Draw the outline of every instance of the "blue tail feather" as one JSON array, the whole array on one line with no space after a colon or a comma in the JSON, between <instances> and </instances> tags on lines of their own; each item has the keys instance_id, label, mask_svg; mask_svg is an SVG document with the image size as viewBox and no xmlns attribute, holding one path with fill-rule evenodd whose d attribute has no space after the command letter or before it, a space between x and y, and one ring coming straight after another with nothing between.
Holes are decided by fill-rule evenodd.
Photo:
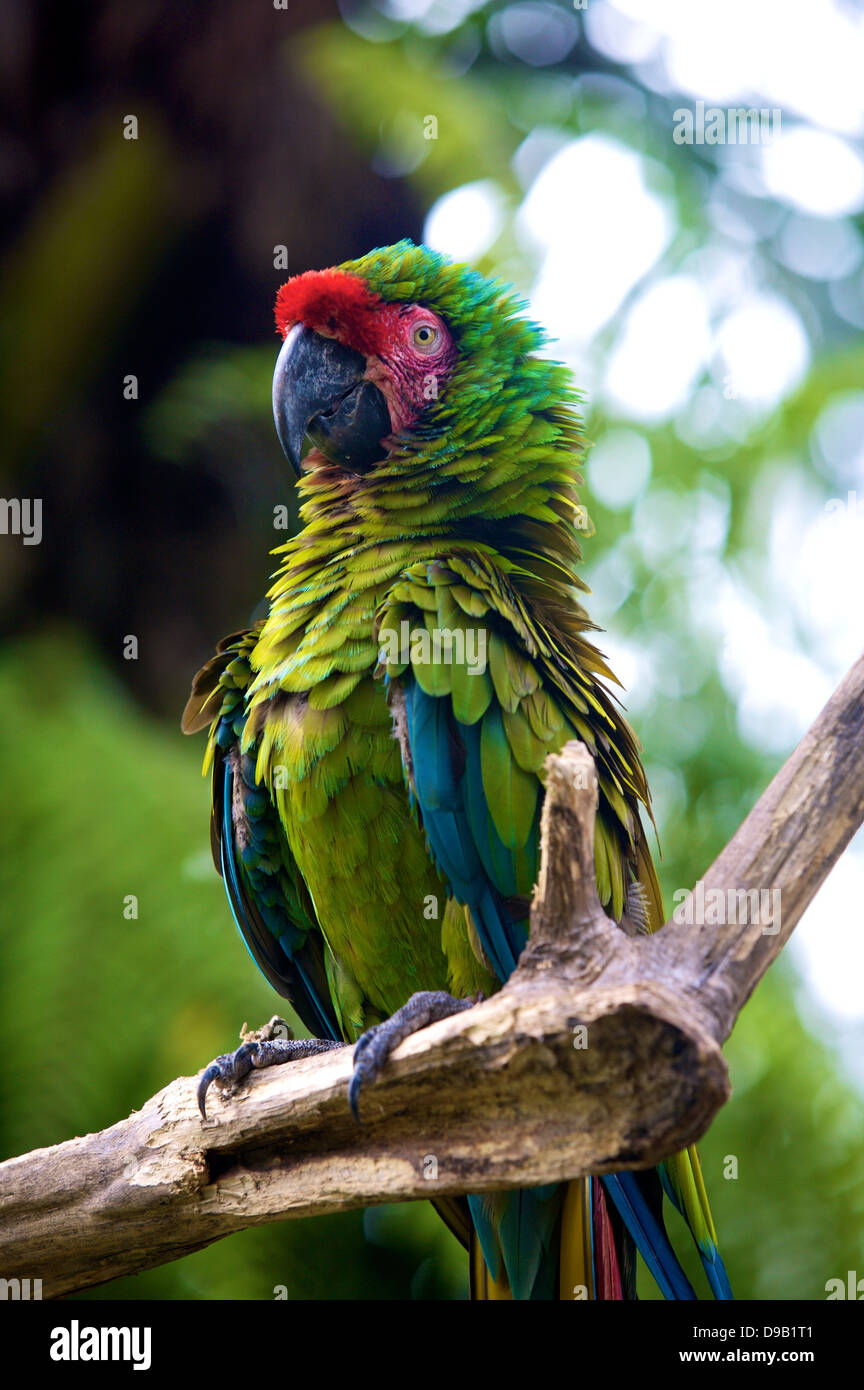
<instances>
[{"instance_id":1,"label":"blue tail feather","mask_svg":"<svg viewBox=\"0 0 864 1390\"><path fill-rule=\"evenodd\" d=\"M696 1295L673 1251L665 1232L642 1195L633 1172L623 1172L613 1175L603 1175L602 1183L666 1300L684 1301L695 1300Z\"/></svg>"}]
</instances>

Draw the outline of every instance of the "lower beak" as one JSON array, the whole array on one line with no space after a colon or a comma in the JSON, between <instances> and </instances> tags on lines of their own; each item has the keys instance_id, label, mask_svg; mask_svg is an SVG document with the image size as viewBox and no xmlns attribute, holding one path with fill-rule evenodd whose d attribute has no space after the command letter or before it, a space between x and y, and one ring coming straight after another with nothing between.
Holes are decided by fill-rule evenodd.
<instances>
[{"instance_id":1,"label":"lower beak","mask_svg":"<svg viewBox=\"0 0 864 1390\"><path fill-rule=\"evenodd\" d=\"M334 339L324 337L299 323L288 332L277 359L273 381L273 408L277 434L286 456L299 476L305 436L309 436L316 447L329 459L351 472L365 472L382 458L385 452L380 442L392 432L387 403L378 388L365 379L366 363L364 356Z\"/></svg>"}]
</instances>

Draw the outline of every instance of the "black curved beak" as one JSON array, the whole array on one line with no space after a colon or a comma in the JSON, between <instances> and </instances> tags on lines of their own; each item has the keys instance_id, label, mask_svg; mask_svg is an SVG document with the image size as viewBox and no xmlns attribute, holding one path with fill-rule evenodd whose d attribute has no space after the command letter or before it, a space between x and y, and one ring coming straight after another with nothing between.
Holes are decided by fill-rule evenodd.
<instances>
[{"instance_id":1,"label":"black curved beak","mask_svg":"<svg viewBox=\"0 0 864 1390\"><path fill-rule=\"evenodd\" d=\"M273 381L273 413L278 437L288 460L299 476L304 440L307 435L324 455L350 472L365 472L383 457L381 442L391 431L389 411L381 391L363 378L367 363L363 355L333 339L324 337L299 323L288 332L277 359Z\"/></svg>"}]
</instances>

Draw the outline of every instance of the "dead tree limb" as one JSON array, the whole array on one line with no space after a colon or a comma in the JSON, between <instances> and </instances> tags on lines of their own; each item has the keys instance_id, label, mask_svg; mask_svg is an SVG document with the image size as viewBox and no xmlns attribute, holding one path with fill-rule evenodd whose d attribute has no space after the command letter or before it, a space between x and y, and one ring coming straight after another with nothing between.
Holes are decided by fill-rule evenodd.
<instances>
[{"instance_id":1,"label":"dead tree limb","mask_svg":"<svg viewBox=\"0 0 864 1390\"><path fill-rule=\"evenodd\" d=\"M594 768L584 746L574 742L547 762L542 865L532 910L531 938L514 976L494 998L407 1039L362 1101L363 1125L355 1125L347 1106L350 1048L253 1075L247 1087L202 1126L195 1100L196 1078L178 1078L123 1121L104 1131L14 1158L0 1165L0 1276L42 1278L44 1296L56 1296L175 1259L247 1226L390 1201L533 1184L653 1163L701 1136L730 1093L721 1047L739 1012L864 817L864 658L860 659L703 880L704 896L754 891L772 893L773 918L714 926L674 919L653 937L627 937L606 917L596 897L593 866Z\"/></svg>"}]
</instances>

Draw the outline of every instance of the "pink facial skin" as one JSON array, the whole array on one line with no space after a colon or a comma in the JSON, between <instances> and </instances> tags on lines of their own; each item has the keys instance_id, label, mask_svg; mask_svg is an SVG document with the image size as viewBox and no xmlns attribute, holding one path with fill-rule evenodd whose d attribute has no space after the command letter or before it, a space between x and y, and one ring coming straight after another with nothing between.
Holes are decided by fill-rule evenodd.
<instances>
[{"instance_id":1,"label":"pink facial skin","mask_svg":"<svg viewBox=\"0 0 864 1390\"><path fill-rule=\"evenodd\" d=\"M449 330L441 318L422 305L382 305L377 311L380 333L378 351L367 356L366 377L379 388L387 401L393 433L410 427L440 392L456 361L457 349Z\"/></svg>"},{"instance_id":2,"label":"pink facial skin","mask_svg":"<svg viewBox=\"0 0 864 1390\"><path fill-rule=\"evenodd\" d=\"M457 359L458 349L444 320L423 305L388 303L372 292L360 277L338 269L306 272L291 279L280 289L276 302L276 327L283 337L299 321L321 335L335 338L366 356L367 362L366 377L377 386L387 401L393 433L410 427L439 393Z\"/></svg>"}]
</instances>

